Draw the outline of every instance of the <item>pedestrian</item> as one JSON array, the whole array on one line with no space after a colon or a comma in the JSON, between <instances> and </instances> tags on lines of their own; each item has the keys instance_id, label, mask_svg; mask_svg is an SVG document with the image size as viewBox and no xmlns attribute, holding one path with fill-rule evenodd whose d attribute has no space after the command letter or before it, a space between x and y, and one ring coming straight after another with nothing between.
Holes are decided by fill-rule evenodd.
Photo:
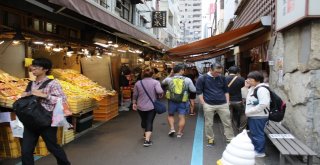
<instances>
[{"instance_id":1,"label":"pedestrian","mask_svg":"<svg viewBox=\"0 0 320 165\"><path fill-rule=\"evenodd\" d=\"M246 100L246 106L245 113L248 118L248 125L250 132L250 137L254 146L256 157L265 157L265 138L264 129L268 120L268 111L270 104L270 93L268 89L263 87L259 88L258 87L262 85L267 85L263 83L264 81L264 77L262 73L258 71L253 71L248 74L247 79L248 83L250 84L251 88L249 88ZM257 93L257 98L253 96L255 88L258 88Z\"/></svg>"},{"instance_id":2,"label":"pedestrian","mask_svg":"<svg viewBox=\"0 0 320 165\"><path fill-rule=\"evenodd\" d=\"M176 131L175 132L174 121L174 114L177 113L179 114L179 122L178 127L177 138L181 138L182 137L185 125L185 117L189 112L189 102L188 91L192 92L196 92L196 89L191 79L183 76L185 68L185 64L178 64L173 67L174 76L172 77L167 77L167 78L163 80L162 84L167 86L168 88L166 94L166 96L168 100L168 121L170 129L168 135L171 137L173 137Z\"/></svg>"},{"instance_id":3,"label":"pedestrian","mask_svg":"<svg viewBox=\"0 0 320 165\"><path fill-rule=\"evenodd\" d=\"M209 72L198 78L196 85L197 89L197 93L199 96L199 100L203 107L204 114L205 120L205 131L206 137L208 141L208 146L213 146L215 142L214 143L213 122L214 114L217 113L222 121L224 129L224 134L226 137L226 142L229 143L234 136L231 124L230 114L229 107L229 96L226 78L220 74L222 74L223 67L219 63L215 63L210 66Z\"/></svg>"},{"instance_id":4,"label":"pedestrian","mask_svg":"<svg viewBox=\"0 0 320 165\"><path fill-rule=\"evenodd\" d=\"M62 90L61 86L57 80L53 80L43 89L37 90L44 82L48 80L47 76L50 72L52 67L52 63L49 59L43 58L37 58L32 61L31 70L32 74L36 77L35 81L32 84L30 92L24 92L21 97L32 95L37 96L41 98L41 104L45 109L49 111L53 111L58 100L60 97L66 104L66 96ZM57 127L53 127L49 126L44 128L34 129L26 127L24 129L22 143L22 149L21 153L22 153L21 159L23 165L34 165L34 161L33 154L40 135L45 143L48 149L55 157L57 161L57 164L62 165L69 165L70 163L64 151L61 146L57 142Z\"/></svg>"},{"instance_id":5,"label":"pedestrian","mask_svg":"<svg viewBox=\"0 0 320 165\"><path fill-rule=\"evenodd\" d=\"M163 93L163 91L161 87L160 82L152 78L152 77L154 73L152 69L148 68L146 68L143 72L142 77L144 78L141 80L136 82L134 87L133 94L133 110L138 112L140 116L141 120L141 126L143 130L143 134L145 139L143 145L143 146L147 147L152 145L151 137L153 129L153 122L156 115L153 104L149 98L146 92L148 92L149 96L151 97L153 101L158 97L162 97Z\"/></svg>"},{"instance_id":6,"label":"pedestrian","mask_svg":"<svg viewBox=\"0 0 320 165\"><path fill-rule=\"evenodd\" d=\"M230 106L229 104L231 118L231 122L236 135L242 132L246 127L247 121L245 113L244 105L242 100L241 89L245 84L245 79L238 74L240 70L237 66L233 66L228 69L229 74L226 78L228 84L230 100Z\"/></svg>"},{"instance_id":7,"label":"pedestrian","mask_svg":"<svg viewBox=\"0 0 320 165\"><path fill-rule=\"evenodd\" d=\"M190 107L190 115L192 116L196 115L195 110L195 106L196 92L193 92L189 91L189 95ZM190 68L186 74L185 72L185 76L191 79L194 85L196 84L196 80L198 77L198 73L196 69L197 68Z\"/></svg>"}]
</instances>

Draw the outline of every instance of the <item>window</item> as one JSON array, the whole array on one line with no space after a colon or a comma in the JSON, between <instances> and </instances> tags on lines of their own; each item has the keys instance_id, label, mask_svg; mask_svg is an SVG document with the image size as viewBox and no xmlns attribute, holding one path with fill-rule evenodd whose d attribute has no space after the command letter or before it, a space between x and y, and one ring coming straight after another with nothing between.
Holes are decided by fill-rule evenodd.
<instances>
[{"instance_id":1,"label":"window","mask_svg":"<svg viewBox=\"0 0 320 165\"><path fill-rule=\"evenodd\" d=\"M131 5L128 1L124 0L117 0L116 3L116 10L119 12L120 16L121 17L126 20L130 22L131 18L130 17L130 13Z\"/></svg>"}]
</instances>

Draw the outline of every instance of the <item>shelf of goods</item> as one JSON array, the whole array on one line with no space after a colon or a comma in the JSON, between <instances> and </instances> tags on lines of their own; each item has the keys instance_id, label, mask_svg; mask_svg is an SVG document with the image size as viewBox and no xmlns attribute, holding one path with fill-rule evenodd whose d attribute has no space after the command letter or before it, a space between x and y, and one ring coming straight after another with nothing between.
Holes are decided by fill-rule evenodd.
<instances>
[{"instance_id":1,"label":"shelf of goods","mask_svg":"<svg viewBox=\"0 0 320 165\"><path fill-rule=\"evenodd\" d=\"M27 85L29 81L28 79L20 79L12 76L0 70L0 106L10 108L12 107L12 105L17 98L21 95L26 88Z\"/></svg>"},{"instance_id":2,"label":"shelf of goods","mask_svg":"<svg viewBox=\"0 0 320 165\"><path fill-rule=\"evenodd\" d=\"M63 80L79 87L84 90L85 90L95 99L99 101L101 100L107 95L108 91L104 88L99 85L88 78L81 74L77 71L69 69L53 69L52 71L52 75L56 78Z\"/></svg>"},{"instance_id":3,"label":"shelf of goods","mask_svg":"<svg viewBox=\"0 0 320 165\"><path fill-rule=\"evenodd\" d=\"M114 95L109 95L107 96L103 99L98 102L99 107L93 111L94 115L94 120L99 121L107 121L117 116L118 114L118 95L116 94Z\"/></svg>"}]
</instances>

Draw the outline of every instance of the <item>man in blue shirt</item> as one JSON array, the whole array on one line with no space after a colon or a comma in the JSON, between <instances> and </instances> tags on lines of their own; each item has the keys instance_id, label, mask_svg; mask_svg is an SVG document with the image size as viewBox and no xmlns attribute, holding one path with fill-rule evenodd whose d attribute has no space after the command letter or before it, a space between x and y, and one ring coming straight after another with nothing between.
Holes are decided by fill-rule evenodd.
<instances>
[{"instance_id":1,"label":"man in blue shirt","mask_svg":"<svg viewBox=\"0 0 320 165\"><path fill-rule=\"evenodd\" d=\"M230 114L229 107L229 96L227 84L225 77L221 75L223 68L219 63L212 64L209 72L199 78L196 84L197 92L200 102L203 106L205 121L205 133L208 140L208 146L212 146L214 143L213 122L214 114L217 113L222 121L224 128L226 138L227 142L230 142L234 136L231 124Z\"/></svg>"}]
</instances>

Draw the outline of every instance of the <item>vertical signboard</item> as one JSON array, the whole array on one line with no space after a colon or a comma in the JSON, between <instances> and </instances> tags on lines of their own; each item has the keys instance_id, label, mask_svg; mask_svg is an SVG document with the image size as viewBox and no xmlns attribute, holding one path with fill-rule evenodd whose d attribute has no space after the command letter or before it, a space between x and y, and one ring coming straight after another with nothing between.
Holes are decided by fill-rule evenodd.
<instances>
[{"instance_id":1,"label":"vertical signboard","mask_svg":"<svg viewBox=\"0 0 320 165\"><path fill-rule=\"evenodd\" d=\"M153 11L152 14L152 27L157 28L162 27L166 27L167 14L166 11Z\"/></svg>"}]
</instances>

